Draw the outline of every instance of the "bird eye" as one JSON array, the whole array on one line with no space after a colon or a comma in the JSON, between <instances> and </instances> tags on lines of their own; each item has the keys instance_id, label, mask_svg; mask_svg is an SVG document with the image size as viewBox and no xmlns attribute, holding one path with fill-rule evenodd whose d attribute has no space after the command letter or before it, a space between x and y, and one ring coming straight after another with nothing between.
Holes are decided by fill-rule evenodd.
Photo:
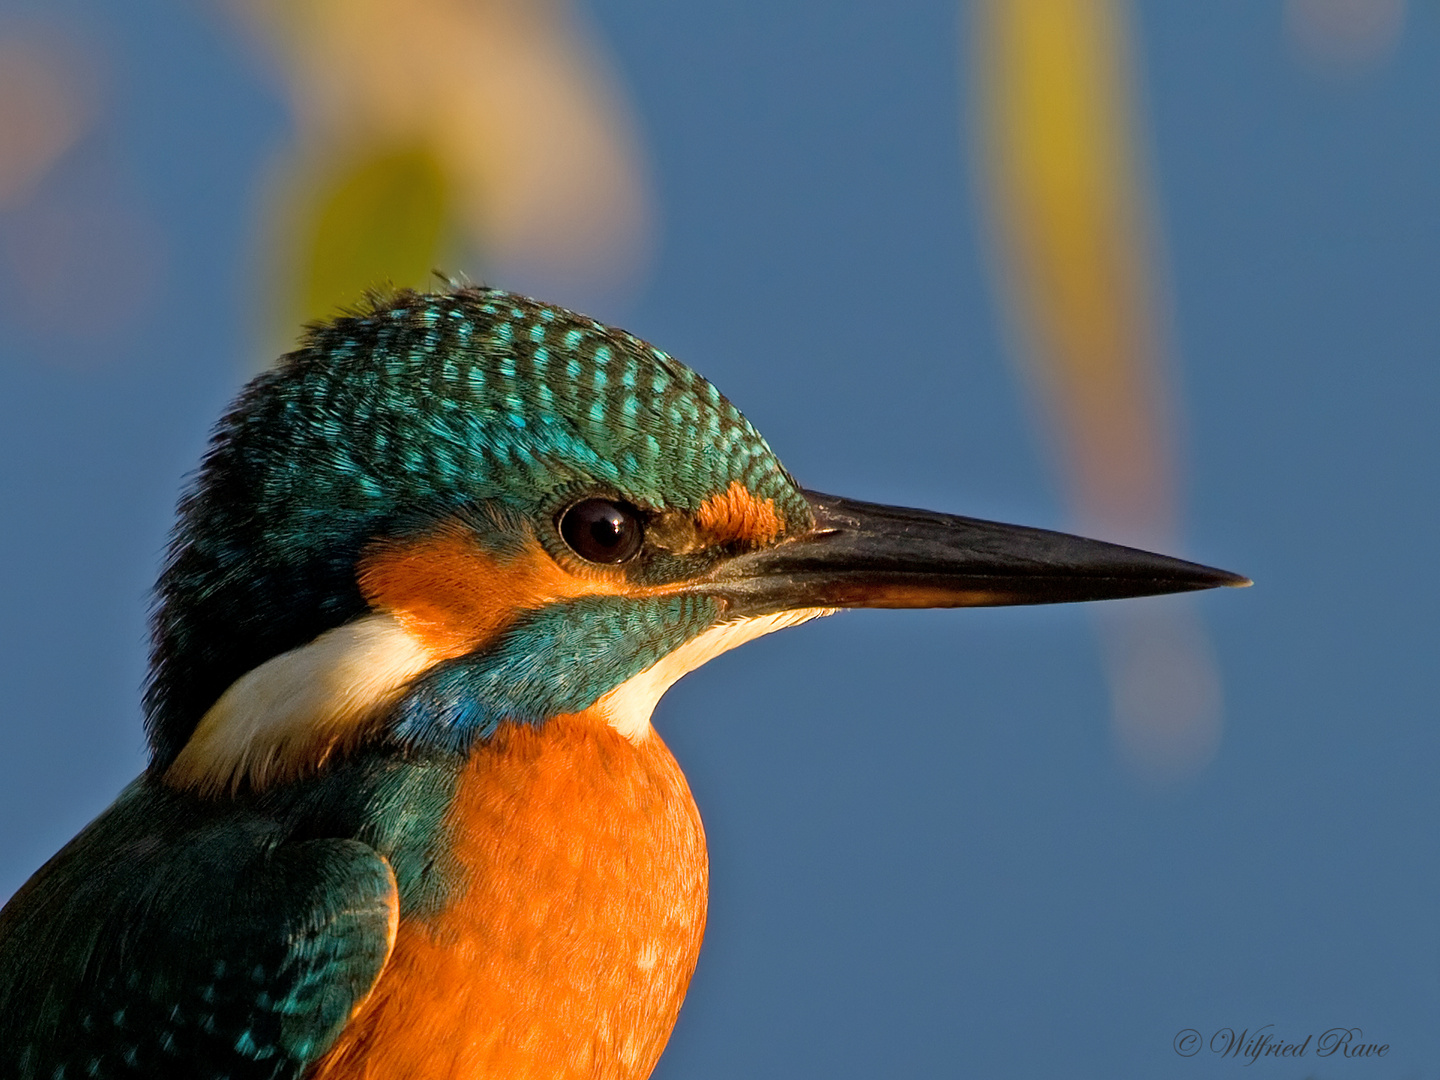
<instances>
[{"instance_id":1,"label":"bird eye","mask_svg":"<svg viewBox=\"0 0 1440 1080\"><path fill-rule=\"evenodd\" d=\"M643 528L638 512L628 505L601 498L590 498L576 503L564 511L558 523L562 538L581 558L594 563L615 564L629 560L639 551L643 541Z\"/></svg>"}]
</instances>

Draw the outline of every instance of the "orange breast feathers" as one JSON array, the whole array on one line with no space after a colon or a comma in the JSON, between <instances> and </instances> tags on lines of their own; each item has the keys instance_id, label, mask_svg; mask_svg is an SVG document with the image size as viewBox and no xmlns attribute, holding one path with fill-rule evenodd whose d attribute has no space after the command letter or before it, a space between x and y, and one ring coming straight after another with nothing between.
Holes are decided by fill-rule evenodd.
<instances>
[{"instance_id":1,"label":"orange breast feathers","mask_svg":"<svg viewBox=\"0 0 1440 1080\"><path fill-rule=\"evenodd\" d=\"M402 921L387 968L338 1041L311 1075L318 1080L567 1080L639 1080L649 1075L670 1034L698 955L705 918L708 870L702 825L682 773L658 735L633 743L590 714L555 718L540 727L505 725L470 760L447 820L460 885L451 907L424 921Z\"/></svg>"}]
</instances>

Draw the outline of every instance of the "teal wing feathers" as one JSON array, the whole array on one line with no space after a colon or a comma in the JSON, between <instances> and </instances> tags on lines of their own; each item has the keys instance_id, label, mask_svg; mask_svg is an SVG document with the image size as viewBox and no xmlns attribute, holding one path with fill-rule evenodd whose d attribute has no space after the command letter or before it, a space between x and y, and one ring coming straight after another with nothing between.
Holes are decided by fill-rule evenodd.
<instances>
[{"instance_id":1,"label":"teal wing feathers","mask_svg":"<svg viewBox=\"0 0 1440 1080\"><path fill-rule=\"evenodd\" d=\"M27 1080L135 1077L204 1079L293 1078L324 1053L379 976L393 944L398 903L395 877L388 862L370 846L353 839L295 837L262 815L200 815L143 778L37 874L0 912L0 1076Z\"/></svg>"}]
</instances>

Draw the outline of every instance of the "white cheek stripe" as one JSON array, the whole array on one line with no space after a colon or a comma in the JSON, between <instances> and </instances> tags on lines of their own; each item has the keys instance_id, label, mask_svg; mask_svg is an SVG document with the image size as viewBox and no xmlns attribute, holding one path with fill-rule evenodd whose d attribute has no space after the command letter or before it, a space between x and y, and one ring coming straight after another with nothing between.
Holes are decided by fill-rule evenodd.
<instances>
[{"instance_id":1,"label":"white cheek stripe","mask_svg":"<svg viewBox=\"0 0 1440 1080\"><path fill-rule=\"evenodd\" d=\"M390 614L374 614L325 632L305 645L268 660L236 680L206 713L165 777L172 786L215 792L236 788L247 778L256 788L319 766L335 751L357 743L384 707L392 703L412 680L440 660Z\"/></svg>"},{"instance_id":2,"label":"white cheek stripe","mask_svg":"<svg viewBox=\"0 0 1440 1080\"><path fill-rule=\"evenodd\" d=\"M329 757L358 743L413 680L442 660L389 614L374 614L323 633L309 643L268 660L236 680L206 713L164 777L171 786L213 793L236 789L246 782L257 789L318 769ZM618 732L635 743L648 737L654 707L671 685L712 658L760 636L831 613L833 609L813 608L735 620L715 625L601 697L592 707Z\"/></svg>"},{"instance_id":3,"label":"white cheek stripe","mask_svg":"<svg viewBox=\"0 0 1440 1080\"><path fill-rule=\"evenodd\" d=\"M665 692L682 677L723 653L766 634L834 613L834 608L808 608L740 619L717 624L684 644L648 668L602 696L593 708L601 713L615 730L633 742L641 742L651 731L650 722L654 709Z\"/></svg>"}]
</instances>

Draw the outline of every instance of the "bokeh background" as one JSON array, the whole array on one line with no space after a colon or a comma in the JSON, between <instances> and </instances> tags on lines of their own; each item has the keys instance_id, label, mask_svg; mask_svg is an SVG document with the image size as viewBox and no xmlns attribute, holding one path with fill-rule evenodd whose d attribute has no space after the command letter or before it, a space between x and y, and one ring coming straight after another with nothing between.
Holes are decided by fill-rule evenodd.
<instances>
[{"instance_id":1,"label":"bokeh background","mask_svg":"<svg viewBox=\"0 0 1440 1080\"><path fill-rule=\"evenodd\" d=\"M1138 3L1115 0L747 0L695 5L633 0L4 0L0 18L0 896L6 896L141 769L146 606L178 491L225 402L311 318L382 278L424 285L432 267L530 292L624 325L695 365L744 408L802 482L821 490L1141 541L1254 576L1253 591L1083 609L848 613L724 656L671 691L655 720L686 769L710 831L714 887L707 946L659 1077L1228 1077L1243 1061L1175 1052L1177 1032L1260 1029L1294 1042L1339 1026L1390 1048L1383 1059L1260 1060L1252 1071L1271 1077L1422 1077L1440 1070L1440 733L1436 725L1440 531L1440 8L1424 0Z\"/></svg>"}]
</instances>

